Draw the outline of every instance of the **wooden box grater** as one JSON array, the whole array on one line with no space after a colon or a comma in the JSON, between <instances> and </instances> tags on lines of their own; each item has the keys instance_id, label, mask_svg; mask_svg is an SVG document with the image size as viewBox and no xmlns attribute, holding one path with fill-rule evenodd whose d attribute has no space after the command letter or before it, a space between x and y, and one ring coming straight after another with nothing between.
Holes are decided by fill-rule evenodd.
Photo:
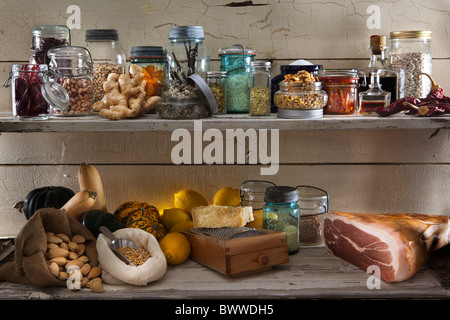
<instances>
[{"instance_id":1,"label":"wooden box grater","mask_svg":"<svg viewBox=\"0 0 450 320\"><path fill-rule=\"evenodd\" d=\"M191 259L215 270L223 274L235 277L258 272L270 270L273 266L290 262L289 261L288 245L286 244L284 232L261 229L257 229L264 234L255 236L239 238L228 240L202 234L190 232L183 232L188 238L191 244Z\"/></svg>"}]
</instances>

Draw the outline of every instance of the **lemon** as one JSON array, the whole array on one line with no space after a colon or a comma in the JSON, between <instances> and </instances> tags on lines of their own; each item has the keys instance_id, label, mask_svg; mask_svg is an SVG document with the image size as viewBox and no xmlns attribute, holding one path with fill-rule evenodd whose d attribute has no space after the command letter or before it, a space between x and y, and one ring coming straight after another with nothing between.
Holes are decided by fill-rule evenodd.
<instances>
[{"instance_id":1,"label":"lemon","mask_svg":"<svg viewBox=\"0 0 450 320\"><path fill-rule=\"evenodd\" d=\"M168 231L171 232L177 232L188 231L192 228L194 227L192 219L188 221L183 221L176 224Z\"/></svg>"},{"instance_id":2,"label":"lemon","mask_svg":"<svg viewBox=\"0 0 450 320\"><path fill-rule=\"evenodd\" d=\"M240 193L238 189L234 189L231 187L224 187L222 188L216 192L213 198L213 204L223 206L240 206L241 202Z\"/></svg>"},{"instance_id":3,"label":"lemon","mask_svg":"<svg viewBox=\"0 0 450 320\"><path fill-rule=\"evenodd\" d=\"M254 220L246 224L246 227L253 228L263 228L263 216L262 209L255 209L257 210L253 210L253 214Z\"/></svg>"},{"instance_id":4,"label":"lemon","mask_svg":"<svg viewBox=\"0 0 450 320\"><path fill-rule=\"evenodd\" d=\"M162 219L162 223L166 231L168 231L175 225L180 222L192 220L189 214L182 210L177 208L171 208L169 209L164 209L163 212Z\"/></svg>"},{"instance_id":5,"label":"lemon","mask_svg":"<svg viewBox=\"0 0 450 320\"><path fill-rule=\"evenodd\" d=\"M202 206L207 206L208 204L207 200L199 193L196 191L188 189L184 189L174 195L174 205L175 207L184 211L190 215L191 215L191 209L195 207Z\"/></svg>"},{"instance_id":6,"label":"lemon","mask_svg":"<svg viewBox=\"0 0 450 320\"><path fill-rule=\"evenodd\" d=\"M160 247L163 252L168 264L176 265L181 263L185 261L189 257L191 250L190 242L186 236L179 232L174 232L172 233L168 233L163 237L159 243Z\"/></svg>"}]
</instances>

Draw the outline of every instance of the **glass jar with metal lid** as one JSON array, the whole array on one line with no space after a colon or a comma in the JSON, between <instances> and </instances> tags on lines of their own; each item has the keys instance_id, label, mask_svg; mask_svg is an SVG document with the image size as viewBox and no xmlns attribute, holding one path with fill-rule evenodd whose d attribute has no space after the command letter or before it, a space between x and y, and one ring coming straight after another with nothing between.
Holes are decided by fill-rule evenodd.
<instances>
[{"instance_id":1,"label":"glass jar with metal lid","mask_svg":"<svg viewBox=\"0 0 450 320\"><path fill-rule=\"evenodd\" d=\"M210 88L216 100L218 108L217 114L225 114L225 91L226 71L208 71L206 74L206 82Z\"/></svg>"},{"instance_id":2,"label":"glass jar with metal lid","mask_svg":"<svg viewBox=\"0 0 450 320\"><path fill-rule=\"evenodd\" d=\"M71 46L71 37L70 30L67 26L57 25L43 25L35 27L32 31L32 40L31 51L32 53L29 62L31 64L49 64L49 59L45 57L47 50L53 47L62 46Z\"/></svg>"},{"instance_id":3,"label":"glass jar with metal lid","mask_svg":"<svg viewBox=\"0 0 450 320\"><path fill-rule=\"evenodd\" d=\"M266 188L275 186L275 184L269 181L259 180L247 180L242 183L240 188L241 206L251 206L253 210L253 214L254 220L246 225L248 227L259 228L263 228L263 214L262 210L265 203L264 199L265 195Z\"/></svg>"},{"instance_id":4,"label":"glass jar with metal lid","mask_svg":"<svg viewBox=\"0 0 450 320\"><path fill-rule=\"evenodd\" d=\"M405 96L421 98L425 97L429 92L431 87L431 83L428 77L419 77L420 73L427 73L431 75L432 69L431 40L432 31L394 31L390 33L388 54L391 68L397 70L404 70Z\"/></svg>"},{"instance_id":5,"label":"glass jar with metal lid","mask_svg":"<svg viewBox=\"0 0 450 320\"><path fill-rule=\"evenodd\" d=\"M286 82L282 81L278 84L280 89L274 95L274 102L278 109L276 114L280 118L319 118L323 117L323 107L327 104L328 96L326 92L322 88L322 82L316 82L306 86L300 82Z\"/></svg>"},{"instance_id":6,"label":"glass jar with metal lid","mask_svg":"<svg viewBox=\"0 0 450 320\"><path fill-rule=\"evenodd\" d=\"M146 82L146 94L147 98L151 96L160 96L162 92L164 82L165 74L165 64L164 51L162 47L158 46L133 46L131 50L130 63L138 65L144 69L144 79Z\"/></svg>"},{"instance_id":7,"label":"glass jar with metal lid","mask_svg":"<svg viewBox=\"0 0 450 320\"><path fill-rule=\"evenodd\" d=\"M250 105L250 90L249 83L250 63L254 60L255 52L253 48L241 46L239 43L230 47L220 49L219 54L221 61L221 70L227 72L227 77L225 85L225 109L227 113L249 113Z\"/></svg>"},{"instance_id":8,"label":"glass jar with metal lid","mask_svg":"<svg viewBox=\"0 0 450 320\"><path fill-rule=\"evenodd\" d=\"M322 82L322 87L327 94L328 100L324 110L324 114L354 114L358 106L358 84L359 80L358 71L355 69L321 69L318 73L319 82Z\"/></svg>"},{"instance_id":9,"label":"glass jar with metal lid","mask_svg":"<svg viewBox=\"0 0 450 320\"><path fill-rule=\"evenodd\" d=\"M270 71L271 67L271 62L267 61L253 61L250 65L249 81L250 91L250 101L249 114L252 116L263 116L270 115L271 107L271 97L270 93L271 83L271 75Z\"/></svg>"},{"instance_id":10,"label":"glass jar with metal lid","mask_svg":"<svg viewBox=\"0 0 450 320\"><path fill-rule=\"evenodd\" d=\"M210 57L207 49L203 42L204 40L204 32L202 26L172 26L169 32L169 40L170 42L165 51L165 58L167 63L166 84L169 87L174 84L178 84L185 83L190 75L197 74L204 79L206 78L206 72L209 71L210 65Z\"/></svg>"},{"instance_id":11,"label":"glass jar with metal lid","mask_svg":"<svg viewBox=\"0 0 450 320\"><path fill-rule=\"evenodd\" d=\"M92 74L94 86L94 103L102 99L104 95L103 84L107 79L108 75L111 73L123 74L126 70L126 57L124 52L119 43L119 38L118 31L113 29L88 29L85 34L86 48L91 52L93 63L93 67Z\"/></svg>"},{"instance_id":12,"label":"glass jar with metal lid","mask_svg":"<svg viewBox=\"0 0 450 320\"><path fill-rule=\"evenodd\" d=\"M68 96L68 105L61 105L60 101L54 99L54 95L50 94L45 96L50 102L49 114L55 116L82 116L92 114L92 109L94 94L93 83L91 74L92 72L92 58L90 52L85 47L69 46L67 47L61 47L53 48L47 51L47 55L50 60L49 67L49 81L60 84L66 92ZM48 93L52 93L49 89Z\"/></svg>"},{"instance_id":13,"label":"glass jar with metal lid","mask_svg":"<svg viewBox=\"0 0 450 320\"><path fill-rule=\"evenodd\" d=\"M274 186L272 187L268 187L265 192L265 204L263 208L263 213L264 229L280 231L284 232L286 237L286 241L288 245L289 254L297 253L300 247L299 240L299 218L298 193L296 188L287 186Z\"/></svg>"}]
</instances>

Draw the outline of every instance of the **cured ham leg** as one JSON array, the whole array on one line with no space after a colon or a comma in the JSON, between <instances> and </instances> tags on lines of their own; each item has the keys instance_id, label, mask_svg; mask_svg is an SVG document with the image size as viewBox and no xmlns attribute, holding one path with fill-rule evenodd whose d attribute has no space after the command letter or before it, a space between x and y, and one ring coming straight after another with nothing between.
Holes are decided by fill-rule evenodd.
<instances>
[{"instance_id":1,"label":"cured ham leg","mask_svg":"<svg viewBox=\"0 0 450 320\"><path fill-rule=\"evenodd\" d=\"M326 248L334 255L364 270L373 264L380 268L382 279L389 282L403 281L413 276L424 264L432 252L448 244L449 240L449 217L445 216L420 214L379 214L361 213L329 212L324 222L324 235Z\"/></svg>"}]
</instances>

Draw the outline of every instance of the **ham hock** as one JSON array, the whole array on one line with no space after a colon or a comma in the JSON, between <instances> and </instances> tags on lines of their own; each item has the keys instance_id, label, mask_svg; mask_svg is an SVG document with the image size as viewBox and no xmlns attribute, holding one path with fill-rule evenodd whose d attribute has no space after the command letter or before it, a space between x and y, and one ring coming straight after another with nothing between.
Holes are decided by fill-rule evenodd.
<instances>
[{"instance_id":1,"label":"ham hock","mask_svg":"<svg viewBox=\"0 0 450 320\"><path fill-rule=\"evenodd\" d=\"M328 251L340 258L364 270L373 265L380 267L380 278L388 282L397 282L409 279L422 267L432 252L446 245L449 241L449 217L437 215L390 213L383 214L363 213L330 212L324 220L324 231L325 245Z\"/></svg>"}]
</instances>

